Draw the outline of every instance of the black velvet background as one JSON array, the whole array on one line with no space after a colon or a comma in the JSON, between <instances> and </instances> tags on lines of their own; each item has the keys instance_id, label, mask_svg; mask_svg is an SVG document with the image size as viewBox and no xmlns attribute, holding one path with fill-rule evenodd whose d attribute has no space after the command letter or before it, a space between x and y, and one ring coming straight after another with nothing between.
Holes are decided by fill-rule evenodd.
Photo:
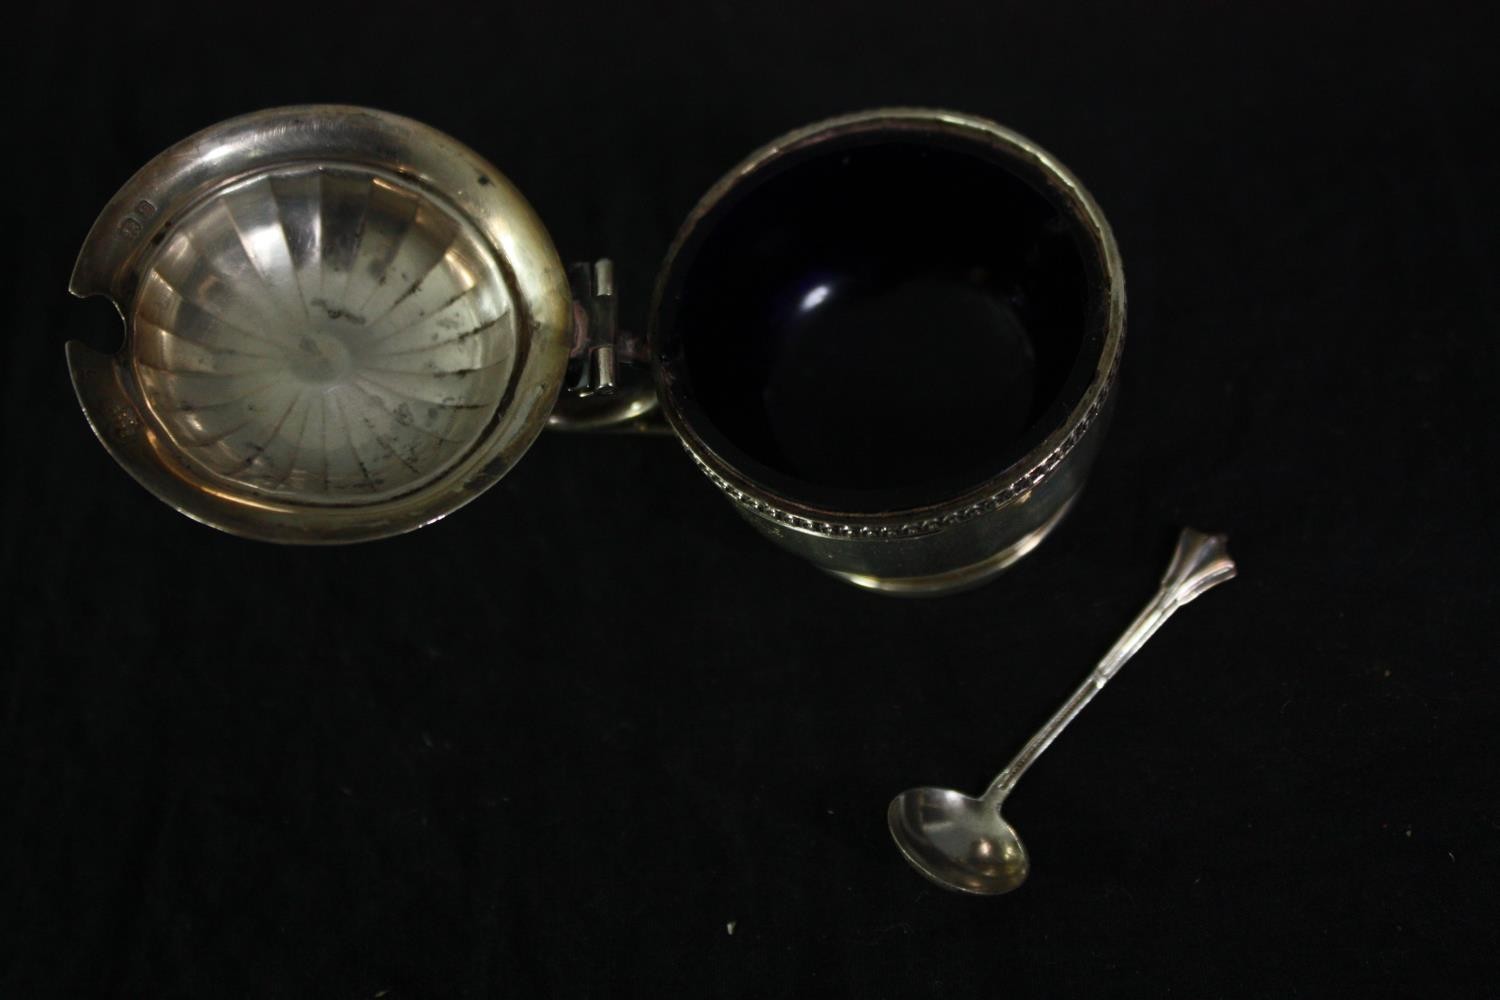
<instances>
[{"instance_id":1,"label":"black velvet background","mask_svg":"<svg viewBox=\"0 0 1500 1000\"><path fill-rule=\"evenodd\" d=\"M768 997L1495 995L1500 852L1495 455L1500 195L1489 145L1497 118L1496 18L1461 7L1267 3L925 3L913 4L527 4L110 6L38 5L10 25L5 288L0 666L0 997ZM325 551L250 544L198 527L141 491L99 448L72 401L62 344L117 336L109 306L64 294L72 259L99 207L152 154L203 125L263 106L311 100L359 102L415 116L466 141L503 169L535 203L566 257L615 256L628 324L640 329L656 265L691 203L734 161L780 131L833 113L887 103L944 104L994 117L1045 144L1086 181L1112 220L1127 263L1131 312L1120 408L1089 490L1059 533L1013 573L979 592L923 603L871 597L822 576L753 535L671 441L547 436L500 486L447 521L399 540ZM1006 810L1034 853L1033 879L1012 897L982 900L945 895L907 870L883 828L887 798L919 782L977 789L1068 691L1150 593L1181 523L1229 532L1243 575L1177 617L1030 773Z\"/></svg>"}]
</instances>

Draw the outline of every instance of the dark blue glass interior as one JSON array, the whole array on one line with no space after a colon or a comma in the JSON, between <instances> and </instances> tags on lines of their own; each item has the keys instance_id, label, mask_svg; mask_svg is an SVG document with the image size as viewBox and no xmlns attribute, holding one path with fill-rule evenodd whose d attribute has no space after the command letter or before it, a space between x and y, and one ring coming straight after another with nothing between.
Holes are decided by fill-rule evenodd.
<instances>
[{"instance_id":1,"label":"dark blue glass interior","mask_svg":"<svg viewBox=\"0 0 1500 1000\"><path fill-rule=\"evenodd\" d=\"M1102 337L1101 269L1095 246L1065 195L1048 187L1034 166L1009 161L985 144L941 135L849 136L791 156L744 181L702 219L677 257L663 290L656 342L668 392L713 451L764 486L814 507L857 512L909 509L947 500L1007 469L1061 422L1085 389Z\"/></svg>"}]
</instances>

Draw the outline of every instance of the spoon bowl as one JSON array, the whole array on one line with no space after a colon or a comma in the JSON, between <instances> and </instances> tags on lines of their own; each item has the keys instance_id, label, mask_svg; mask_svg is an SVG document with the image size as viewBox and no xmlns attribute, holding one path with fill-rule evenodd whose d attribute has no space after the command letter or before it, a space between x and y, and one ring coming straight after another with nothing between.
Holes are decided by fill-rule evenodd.
<instances>
[{"instance_id":1,"label":"spoon bowl","mask_svg":"<svg viewBox=\"0 0 1500 1000\"><path fill-rule=\"evenodd\" d=\"M924 787L910 789L893 799L888 810L888 824L899 850L919 872L943 887L979 895L999 895L1020 887L1029 874L1029 856L1015 831L1001 815L997 805L948 789Z\"/></svg>"}]
</instances>

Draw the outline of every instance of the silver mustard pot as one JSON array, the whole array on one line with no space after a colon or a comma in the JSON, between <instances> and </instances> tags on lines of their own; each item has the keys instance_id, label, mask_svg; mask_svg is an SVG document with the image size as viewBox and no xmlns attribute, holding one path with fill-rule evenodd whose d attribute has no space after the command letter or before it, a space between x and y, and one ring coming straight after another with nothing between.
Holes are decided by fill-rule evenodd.
<instances>
[{"instance_id":1,"label":"silver mustard pot","mask_svg":"<svg viewBox=\"0 0 1500 1000\"><path fill-rule=\"evenodd\" d=\"M565 268L540 219L506 177L462 143L410 119L354 106L303 106L268 110L220 123L150 160L105 207L84 243L69 288L77 296L107 295L124 318L125 338L113 356L72 341L66 352L79 403L106 450L150 492L193 519L246 538L300 544L352 543L407 532L451 513L505 476L543 429L668 431L748 521L775 542L851 583L892 594L940 593L979 584L1032 550L1063 517L1081 489L1107 423L1125 332L1125 289L1119 254L1105 218L1079 181L1036 144L986 119L947 111L895 108L852 114L796 130L753 153L706 193L684 222L660 271L643 339L618 329L613 268L607 259Z\"/></svg>"}]
</instances>

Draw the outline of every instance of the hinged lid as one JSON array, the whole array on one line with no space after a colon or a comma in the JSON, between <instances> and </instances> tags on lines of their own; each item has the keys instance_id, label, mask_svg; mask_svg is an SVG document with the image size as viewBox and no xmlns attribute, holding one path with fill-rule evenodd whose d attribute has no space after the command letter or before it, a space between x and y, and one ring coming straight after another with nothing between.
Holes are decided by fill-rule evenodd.
<instances>
[{"instance_id":1,"label":"hinged lid","mask_svg":"<svg viewBox=\"0 0 1500 1000\"><path fill-rule=\"evenodd\" d=\"M112 455L156 496L197 520L236 534L277 542L346 542L392 535L432 522L497 482L545 427L566 375L576 333L568 279L547 232L519 192L479 155L442 133L405 118L358 107L310 106L269 110L220 123L152 159L108 204L86 239L69 288L75 295L108 295L126 321L123 346L111 357L76 342L67 345L74 386L91 424ZM608 389L611 346L600 341L584 358L585 388Z\"/></svg>"}]
</instances>

